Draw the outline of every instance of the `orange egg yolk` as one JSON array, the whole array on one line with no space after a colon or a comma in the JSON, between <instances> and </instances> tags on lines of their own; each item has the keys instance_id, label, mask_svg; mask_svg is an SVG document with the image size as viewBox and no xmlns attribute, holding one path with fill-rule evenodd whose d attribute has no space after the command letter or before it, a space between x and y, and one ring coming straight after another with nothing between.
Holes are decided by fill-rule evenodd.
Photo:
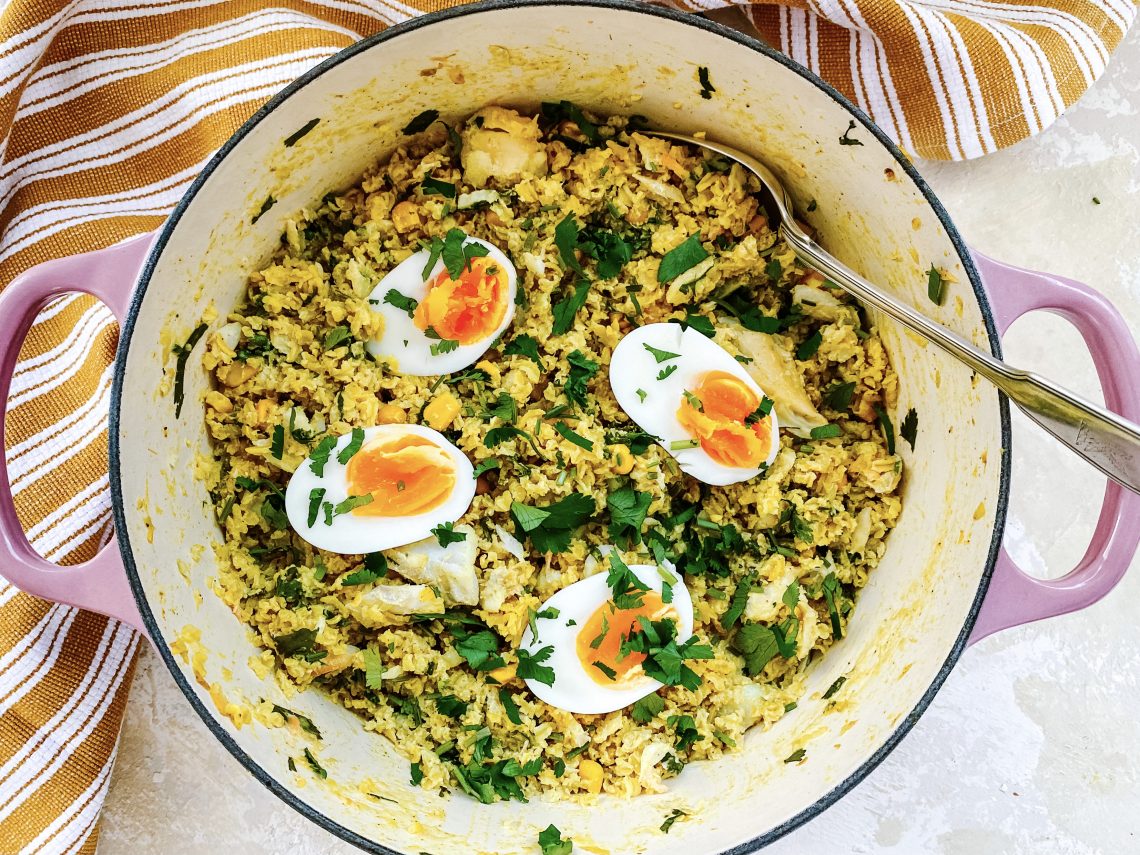
<instances>
[{"instance_id":1,"label":"orange egg yolk","mask_svg":"<svg viewBox=\"0 0 1140 855\"><path fill-rule=\"evenodd\" d=\"M714 371L704 375L697 389L691 391L691 396L683 397L676 415L681 425L713 460L725 466L755 468L766 460L771 444L771 418L765 417L748 426L744 421L760 406L760 400L753 390L740 379L726 372Z\"/></svg>"},{"instance_id":2,"label":"orange egg yolk","mask_svg":"<svg viewBox=\"0 0 1140 855\"><path fill-rule=\"evenodd\" d=\"M424 513L441 505L451 493L456 483L456 474L452 460L444 450L426 438L414 434L396 438L378 437L363 446L347 463L347 478L350 495L372 494L373 502L354 509L351 513L361 516L409 516Z\"/></svg>"},{"instance_id":3,"label":"orange egg yolk","mask_svg":"<svg viewBox=\"0 0 1140 855\"><path fill-rule=\"evenodd\" d=\"M618 610L612 601L605 602L594 612L576 636L577 655L585 670L595 682L610 687L626 682L641 673L641 665L645 658L643 653L631 652L622 657L620 647L625 638L640 628L637 617L644 617L650 620L660 620L667 616L678 618L675 609L664 603L658 593L651 591L643 593L640 607ZM600 663L614 672L613 678L594 663Z\"/></svg>"},{"instance_id":4,"label":"orange egg yolk","mask_svg":"<svg viewBox=\"0 0 1140 855\"><path fill-rule=\"evenodd\" d=\"M475 257L463 270L457 279L452 279L446 268L428 284L427 296L418 304L413 316L413 323L421 330L432 329L441 339L457 341L463 346L490 337L502 322L507 306L508 278L502 265L489 257Z\"/></svg>"}]
</instances>

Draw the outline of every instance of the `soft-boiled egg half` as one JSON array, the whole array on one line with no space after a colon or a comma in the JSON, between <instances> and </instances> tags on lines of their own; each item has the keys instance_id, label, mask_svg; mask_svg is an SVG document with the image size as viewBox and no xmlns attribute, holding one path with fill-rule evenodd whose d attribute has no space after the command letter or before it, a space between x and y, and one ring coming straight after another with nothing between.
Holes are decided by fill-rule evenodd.
<instances>
[{"instance_id":1,"label":"soft-boiled egg half","mask_svg":"<svg viewBox=\"0 0 1140 855\"><path fill-rule=\"evenodd\" d=\"M428 537L435 526L457 520L468 510L475 493L476 482L469 459L439 432L419 425L393 424L359 429L318 445L293 473L285 495L286 514L294 530L307 542L320 549L343 554L370 553L412 543Z\"/></svg>"},{"instance_id":2,"label":"soft-boiled egg half","mask_svg":"<svg viewBox=\"0 0 1140 855\"><path fill-rule=\"evenodd\" d=\"M552 648L550 658L543 663L555 672L551 686L530 678L524 682L539 699L573 713L600 714L620 709L659 689L663 684L643 673L644 654L631 652L622 657L621 646L625 637L639 628L639 616L655 621L671 618L677 625L676 640L679 645L693 635L693 607L691 597L679 574L655 565L629 565L629 569L648 588L640 595L640 605L634 608L617 609L604 571L565 587L544 602L533 623L537 638L529 626L524 632L520 647L532 656L547 646Z\"/></svg>"},{"instance_id":3,"label":"soft-boiled egg half","mask_svg":"<svg viewBox=\"0 0 1140 855\"><path fill-rule=\"evenodd\" d=\"M513 319L517 286L517 271L502 251L490 243L452 229L432 265L432 249L417 251L384 276L369 297L370 306L385 319L382 335L365 343L369 352L379 360L388 362L401 374L421 376L443 375L461 370L477 362Z\"/></svg>"},{"instance_id":4,"label":"soft-boiled egg half","mask_svg":"<svg viewBox=\"0 0 1140 855\"><path fill-rule=\"evenodd\" d=\"M609 379L614 395L625 412L645 431L656 436L677 461L683 471L710 485L727 485L750 479L770 465L779 450L778 423L770 400L732 355L697 330L674 323L653 323L633 330L618 343L611 356Z\"/></svg>"}]
</instances>

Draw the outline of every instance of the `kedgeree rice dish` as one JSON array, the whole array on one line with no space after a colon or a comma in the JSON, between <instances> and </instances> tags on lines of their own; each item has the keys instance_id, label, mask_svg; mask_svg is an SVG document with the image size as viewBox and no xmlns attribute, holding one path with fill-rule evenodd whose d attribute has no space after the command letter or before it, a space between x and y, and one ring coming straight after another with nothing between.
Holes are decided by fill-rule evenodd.
<instances>
[{"instance_id":1,"label":"kedgeree rice dish","mask_svg":"<svg viewBox=\"0 0 1140 855\"><path fill-rule=\"evenodd\" d=\"M493 105L450 127L429 111L410 123L397 150L347 191L333 192L287 223L275 256L251 277L243 300L209 341L203 361L217 382L204 401L214 451L206 475L224 537L215 589L264 648L254 666L292 690L323 690L407 756L413 784L464 792L481 801L657 792L688 763L732 754L750 727L769 726L796 708L807 669L846 633L855 604L899 515L901 466L888 416L898 384L876 331L844 293L800 266L766 221L753 176L707 152L646 135L626 118L593 119L565 101L531 116ZM310 721L266 702L262 720L317 731ZM317 742L296 764L324 777Z\"/></svg>"}]
</instances>

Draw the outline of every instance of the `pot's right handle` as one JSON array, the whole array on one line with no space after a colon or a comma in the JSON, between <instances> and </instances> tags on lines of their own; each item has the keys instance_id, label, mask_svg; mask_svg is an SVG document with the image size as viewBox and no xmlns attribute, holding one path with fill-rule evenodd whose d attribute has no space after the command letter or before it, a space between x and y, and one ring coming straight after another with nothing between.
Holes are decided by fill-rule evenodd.
<instances>
[{"instance_id":1,"label":"pot's right handle","mask_svg":"<svg viewBox=\"0 0 1140 855\"><path fill-rule=\"evenodd\" d=\"M136 279L155 236L151 232L102 250L45 262L16 277L0 294L0 463L0 574L20 590L49 601L66 604L114 617L146 632L128 581L115 538L92 559L78 565L58 566L40 557L29 543L16 514L3 441L9 390L21 345L41 307L51 298L76 291L86 292L103 302L120 322L124 319Z\"/></svg>"},{"instance_id":2,"label":"pot's right handle","mask_svg":"<svg viewBox=\"0 0 1140 855\"><path fill-rule=\"evenodd\" d=\"M999 630L1082 609L1101 599L1119 582L1135 556L1140 539L1140 496L1109 480L1097 525L1085 555L1072 571L1059 579L1044 580L1031 577L1018 567L1003 546L996 563L991 583L970 638L971 644ZM1107 408L1134 421L1140 421L1140 352L1124 319L1104 296L1085 285L1066 278L1013 267L973 251L1001 334L1018 318L1031 311L1045 310L1062 316L1078 330L1089 349L1100 381Z\"/></svg>"}]
</instances>

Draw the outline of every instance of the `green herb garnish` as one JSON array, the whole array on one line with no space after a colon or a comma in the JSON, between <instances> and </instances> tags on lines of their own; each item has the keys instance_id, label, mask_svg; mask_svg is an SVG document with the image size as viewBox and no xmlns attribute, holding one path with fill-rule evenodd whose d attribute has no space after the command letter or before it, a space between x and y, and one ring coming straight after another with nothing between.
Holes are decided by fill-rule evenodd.
<instances>
[{"instance_id":1,"label":"green herb garnish","mask_svg":"<svg viewBox=\"0 0 1140 855\"><path fill-rule=\"evenodd\" d=\"M204 334L208 324L202 323L193 330L183 345L175 345L172 349L176 356L176 364L173 394L175 406L175 417L179 418L184 399L184 381L186 364L191 351Z\"/></svg>"},{"instance_id":2,"label":"green herb garnish","mask_svg":"<svg viewBox=\"0 0 1140 855\"><path fill-rule=\"evenodd\" d=\"M657 276L658 282L663 283L671 281L681 274L707 259L709 255L700 242L700 234L694 234L685 241L664 255L660 263Z\"/></svg>"},{"instance_id":3,"label":"green herb garnish","mask_svg":"<svg viewBox=\"0 0 1140 855\"><path fill-rule=\"evenodd\" d=\"M403 135L412 135L424 131L439 118L439 111L434 109L427 109L412 119L402 130Z\"/></svg>"},{"instance_id":4,"label":"green herb garnish","mask_svg":"<svg viewBox=\"0 0 1140 855\"><path fill-rule=\"evenodd\" d=\"M468 535L464 532L458 532L454 530L452 522L445 522L431 529L431 533L436 537L440 546L446 548L449 544L465 541Z\"/></svg>"},{"instance_id":5,"label":"green herb garnish","mask_svg":"<svg viewBox=\"0 0 1140 855\"><path fill-rule=\"evenodd\" d=\"M414 298L405 295L393 288L388 290L384 296L383 302L391 305L406 312L409 318L413 317L414 313L418 306L418 301Z\"/></svg>"},{"instance_id":6,"label":"green herb garnish","mask_svg":"<svg viewBox=\"0 0 1140 855\"><path fill-rule=\"evenodd\" d=\"M284 140L284 147L292 147L301 139L314 129L320 122L320 118L313 118L300 128Z\"/></svg>"}]
</instances>

